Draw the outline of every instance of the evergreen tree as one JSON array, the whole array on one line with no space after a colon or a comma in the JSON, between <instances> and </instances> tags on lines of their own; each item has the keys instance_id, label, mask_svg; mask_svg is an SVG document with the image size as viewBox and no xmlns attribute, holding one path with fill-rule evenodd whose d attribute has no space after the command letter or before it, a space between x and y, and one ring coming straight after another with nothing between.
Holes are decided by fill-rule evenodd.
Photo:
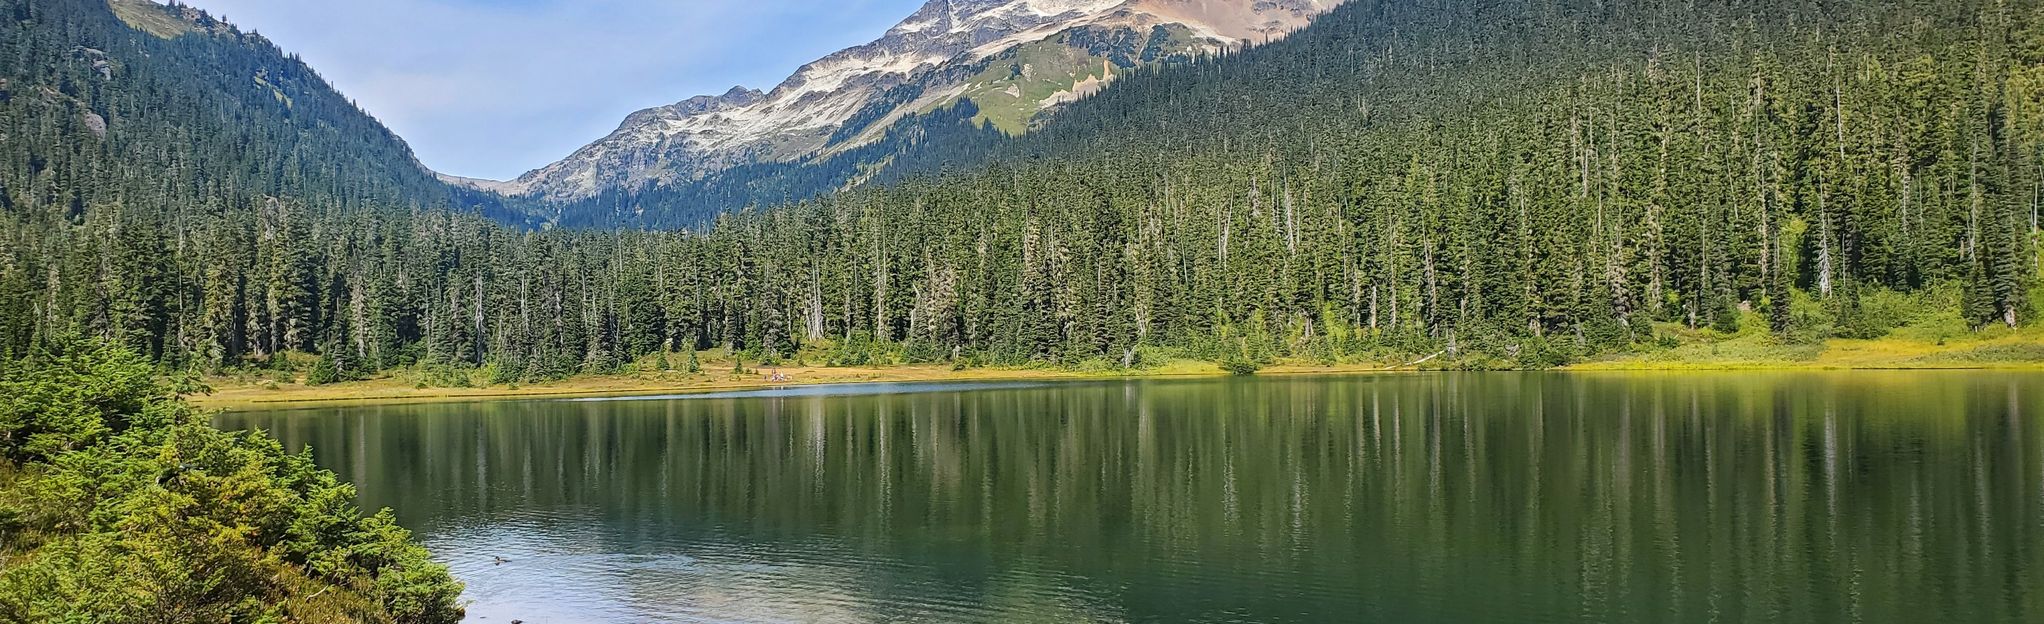
<instances>
[{"instance_id":1,"label":"evergreen tree","mask_svg":"<svg viewBox=\"0 0 2044 624\"><path fill-rule=\"evenodd\" d=\"M318 354L317 380L344 380L407 364L492 365L497 383L613 370L658 351L719 348L771 361L834 342L832 361L1132 362L1139 347L1167 347L1210 359L1449 357L1547 362L1629 348L1661 323L1735 331L1743 310L1759 310L1774 333L1807 332L1789 306L1802 297L1836 314L1836 333L1870 338L1888 329L1856 310L1868 293L1960 290L1964 318L1977 325L2032 323L2044 76L2038 3L1566 2L1449 3L1456 11L1387 0L1350 1L1289 38L1234 54L1130 73L1019 137L992 139L915 119L901 129L923 142L877 147L895 163L857 187L816 197L785 177L786 202L717 215L703 187L600 197L697 227L687 231L528 230L524 205L440 183L387 131L270 43L184 8L163 9L189 32L169 39L129 26L99 1L0 0L0 316L0 355L26 354L64 334L107 338L177 368L273 365L300 351ZM806 176L794 162L774 176Z\"/></svg>"}]
</instances>

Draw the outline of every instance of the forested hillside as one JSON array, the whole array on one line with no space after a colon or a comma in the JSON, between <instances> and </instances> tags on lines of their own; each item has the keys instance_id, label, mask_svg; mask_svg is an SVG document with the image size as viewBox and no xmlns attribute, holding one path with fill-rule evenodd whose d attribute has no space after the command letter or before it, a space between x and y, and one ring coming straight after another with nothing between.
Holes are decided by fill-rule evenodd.
<instances>
[{"instance_id":1,"label":"forested hillside","mask_svg":"<svg viewBox=\"0 0 2044 624\"><path fill-rule=\"evenodd\" d=\"M263 39L192 9L123 0L0 0L0 245L1 353L17 353L39 328L80 327L126 339L161 357L199 347L182 320L204 317L205 273L236 266L238 256L293 233L245 228L253 215L285 215L303 224L324 215L435 209L483 210L505 217L496 197L443 184L417 162L402 141L330 87L310 68Z\"/></svg>"},{"instance_id":2,"label":"forested hillside","mask_svg":"<svg viewBox=\"0 0 2044 624\"><path fill-rule=\"evenodd\" d=\"M431 202L398 192L381 200L334 180L331 193L266 200L261 193L146 196L127 187L184 189L170 167L113 167L111 159L71 158L116 172L58 178L26 162L6 169L10 219L0 323L10 350L69 332L118 338L174 362L211 367L273 362L281 352L320 351L320 380L420 362L488 367L500 382L606 370L653 351L727 346L770 359L821 346L832 360L882 357L967 364L1100 361L1139 366L1154 347L1214 360L1391 360L1442 353L1441 365L1544 367L1598 354L1661 348L1676 329L1768 330L1783 344L1880 335L1909 322L1966 333L2033 322L2044 95L2044 22L2037 3L1587 2L1414 3L1355 0L1282 42L1233 56L1128 76L1018 141L992 141L905 169L928 174L807 202L728 215L702 233L517 231L474 215L411 207ZM56 127L26 153L85 142L83 125L27 115L17 94L7 110L10 135L32 118ZM15 28L50 39L49 26L14 1ZM95 84L89 64L58 62L78 84ZM174 154L178 141L148 144Z\"/></svg>"}]
</instances>

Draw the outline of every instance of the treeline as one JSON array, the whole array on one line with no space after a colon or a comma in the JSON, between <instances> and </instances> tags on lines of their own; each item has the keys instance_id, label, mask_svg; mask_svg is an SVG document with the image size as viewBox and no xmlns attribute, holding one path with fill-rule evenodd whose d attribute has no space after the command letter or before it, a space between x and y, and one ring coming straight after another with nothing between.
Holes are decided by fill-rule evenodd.
<instances>
[{"instance_id":1,"label":"treeline","mask_svg":"<svg viewBox=\"0 0 2044 624\"><path fill-rule=\"evenodd\" d=\"M980 164L780 207L724 216L702 233L522 231L435 209L349 210L323 198L230 196L204 204L86 177L68 187L84 208L73 216L35 195L13 194L0 288L0 348L16 351L66 333L114 337L167 361L219 367L313 350L340 376L421 361L489 365L505 380L607 370L652 351L726 346L765 359L787 358L807 344L883 344L904 359L974 363L1101 360L1131 366L1157 346L1216 360L1387 358L1442 353L1466 366L1542 366L1656 342L1659 323L1725 329L1756 321L1786 340L1879 336L1907 319L1881 300L1937 308L1973 328L2031 323L2035 310L2044 34L2036 3L1639 3L1511 2L1435 7L1357 0L1285 41L1234 56L1134 74L1055 117L1042 131L959 162ZM54 183L9 167L6 185Z\"/></svg>"}]
</instances>

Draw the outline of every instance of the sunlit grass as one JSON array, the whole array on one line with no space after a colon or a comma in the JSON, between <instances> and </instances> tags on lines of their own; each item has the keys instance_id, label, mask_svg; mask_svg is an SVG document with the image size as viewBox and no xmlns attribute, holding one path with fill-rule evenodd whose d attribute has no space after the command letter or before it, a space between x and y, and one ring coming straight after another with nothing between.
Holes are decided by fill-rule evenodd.
<instances>
[{"instance_id":1,"label":"sunlit grass","mask_svg":"<svg viewBox=\"0 0 2044 624\"><path fill-rule=\"evenodd\" d=\"M108 3L117 17L132 27L158 37L167 39L176 37L196 30L193 24L167 13L165 8L149 0L109 0Z\"/></svg>"},{"instance_id":2,"label":"sunlit grass","mask_svg":"<svg viewBox=\"0 0 2044 624\"><path fill-rule=\"evenodd\" d=\"M2044 327L2035 325L2014 329L1996 325L1975 330L1967 327L1954 311L1934 309L1917 313L1903 325L1873 339L1831 338L1819 341L1794 341L1775 336L1763 330L1765 318L1749 313L1738 334L1724 335L1707 329L1693 330L1677 325L1657 326L1657 332L1675 338L1677 346L1633 354L1611 356L1569 367L1576 370L1660 369L1664 370L1789 369L1980 368L2044 368Z\"/></svg>"},{"instance_id":3,"label":"sunlit grass","mask_svg":"<svg viewBox=\"0 0 2044 624\"><path fill-rule=\"evenodd\" d=\"M830 383L1096 379L1223 376L1229 373L1223 365L1177 348L1145 346L1133 352L1056 362L1028 359L987 361L978 356L918 351L903 344L856 339L814 341L792 355L771 359L723 348L647 354L603 372L539 381L508 381L492 366L418 364L377 373L371 379L309 386L303 373L319 358L306 354L281 354L267 368L231 369L206 380L217 392L193 400L212 407L242 408L284 403L464 401L489 399L675 393ZM1798 330L1781 337L1770 331L1765 314L1743 312L1736 332L1664 322L1653 326L1652 342L1634 346L1635 352L1597 357L1565 368L1572 370L1809 370L1838 369L2044 369L2044 326L1970 328L1957 314L1957 294L1946 288L1918 294L1873 293L1863 298L1863 313L1887 330L1877 338L1814 338L1839 332L1819 302L1798 301ZM1413 366L1414 354L1390 352L1336 357L1280 357L1261 363L1259 375L1362 373L1418 369L1508 369L1519 364L1479 352L1443 357Z\"/></svg>"}]
</instances>

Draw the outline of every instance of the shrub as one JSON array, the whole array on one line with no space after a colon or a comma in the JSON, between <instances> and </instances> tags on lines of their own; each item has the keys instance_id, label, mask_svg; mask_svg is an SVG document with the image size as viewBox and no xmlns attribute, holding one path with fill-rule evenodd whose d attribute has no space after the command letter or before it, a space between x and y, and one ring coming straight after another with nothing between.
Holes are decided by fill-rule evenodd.
<instances>
[{"instance_id":1,"label":"shrub","mask_svg":"<svg viewBox=\"0 0 2044 624\"><path fill-rule=\"evenodd\" d=\"M143 358L103 343L78 342L0 369L0 503L0 559L11 562L0 574L0 622L148 622L176 613L180 621L351 621L435 624L461 620L460 585L384 513L364 518L353 508L354 490L329 472L316 468L308 453L286 454L281 444L257 432L221 432L179 399L178 385L158 378Z\"/></svg>"},{"instance_id":2,"label":"shrub","mask_svg":"<svg viewBox=\"0 0 2044 624\"><path fill-rule=\"evenodd\" d=\"M1538 335L1525 338L1520 344L1516 359L1519 368L1529 370L1541 370L1555 368L1569 364L1574 358L1574 354L1569 351L1566 346L1567 341L1552 341Z\"/></svg>"},{"instance_id":3,"label":"shrub","mask_svg":"<svg viewBox=\"0 0 2044 624\"><path fill-rule=\"evenodd\" d=\"M502 385L515 383L521 379L524 369L520 362L513 360L493 360L479 370L480 376L489 385Z\"/></svg>"},{"instance_id":4,"label":"shrub","mask_svg":"<svg viewBox=\"0 0 2044 624\"><path fill-rule=\"evenodd\" d=\"M336 346L325 350L307 373L306 385L321 385L358 380L363 378L354 368L343 347Z\"/></svg>"},{"instance_id":5,"label":"shrub","mask_svg":"<svg viewBox=\"0 0 2044 624\"><path fill-rule=\"evenodd\" d=\"M451 388L467 388L473 385L470 369L457 365L436 363L426 365L421 368L419 383L422 387Z\"/></svg>"},{"instance_id":6,"label":"shrub","mask_svg":"<svg viewBox=\"0 0 2044 624\"><path fill-rule=\"evenodd\" d=\"M1718 333L1728 336L1738 334L1740 330L1742 312L1736 307L1727 304L1715 314L1710 327Z\"/></svg>"},{"instance_id":7,"label":"shrub","mask_svg":"<svg viewBox=\"0 0 2044 624\"><path fill-rule=\"evenodd\" d=\"M1244 359L1231 359L1220 363L1220 367L1233 375L1240 376L1251 376L1257 374L1260 370L1262 366L1255 362Z\"/></svg>"}]
</instances>

